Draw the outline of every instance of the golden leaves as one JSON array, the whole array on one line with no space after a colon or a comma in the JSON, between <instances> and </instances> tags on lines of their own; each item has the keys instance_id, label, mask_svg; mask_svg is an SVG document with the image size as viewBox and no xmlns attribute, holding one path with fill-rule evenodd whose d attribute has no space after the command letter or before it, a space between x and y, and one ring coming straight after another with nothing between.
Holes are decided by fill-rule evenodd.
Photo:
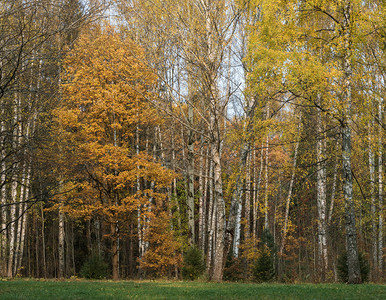
<instances>
[{"instance_id":1,"label":"golden leaves","mask_svg":"<svg viewBox=\"0 0 386 300\"><path fill-rule=\"evenodd\" d=\"M181 253L182 245L174 235L170 225L170 215L165 211L159 211L159 210L149 216L151 220L145 234L145 240L150 242L150 249L146 252L144 256L140 261L141 268L144 268L154 270L159 274L156 275L166 276L172 266L180 267L182 264L182 255Z\"/></svg>"},{"instance_id":2,"label":"golden leaves","mask_svg":"<svg viewBox=\"0 0 386 300\"><path fill-rule=\"evenodd\" d=\"M138 126L150 125L156 121L156 115L149 104L150 90L154 82L154 75L146 63L143 51L129 39L107 24L105 26L96 25L85 30L80 36L75 46L64 59L63 82L62 86L63 104L55 111L58 135L62 140L61 156L69 157L66 153L72 153L70 161L63 161L63 174L67 175L63 188L72 187L60 202L63 210L72 215L87 218L98 215L110 222L126 221L128 216L151 199L163 202L164 194L156 191L168 184L173 178L173 173L164 169L148 155L144 153L134 154L132 142ZM138 181L154 182L155 190L136 191Z\"/></svg>"}]
</instances>

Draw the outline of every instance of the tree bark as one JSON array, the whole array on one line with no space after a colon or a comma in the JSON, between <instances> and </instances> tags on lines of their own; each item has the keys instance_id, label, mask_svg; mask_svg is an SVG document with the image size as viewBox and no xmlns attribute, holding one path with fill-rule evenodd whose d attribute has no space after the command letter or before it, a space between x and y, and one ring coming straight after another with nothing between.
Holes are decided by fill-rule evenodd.
<instances>
[{"instance_id":1,"label":"tree bark","mask_svg":"<svg viewBox=\"0 0 386 300\"><path fill-rule=\"evenodd\" d=\"M214 166L214 187L216 203L217 215L216 238L215 248L214 263L214 267L212 279L215 281L221 281L222 279L224 263L224 253L225 231L225 205L223 195L223 188L221 174L221 165L219 149L219 142L213 144L212 151L212 155Z\"/></svg>"},{"instance_id":2,"label":"tree bark","mask_svg":"<svg viewBox=\"0 0 386 300\"><path fill-rule=\"evenodd\" d=\"M384 130L382 126L384 125L383 118L383 98L379 98L378 117L379 122L378 145L378 214L379 212L378 221L378 268L379 274L383 274L383 266L384 262L383 253L383 237L384 239L383 232L383 144L384 140L383 139L383 132Z\"/></svg>"},{"instance_id":3,"label":"tree bark","mask_svg":"<svg viewBox=\"0 0 386 300\"><path fill-rule=\"evenodd\" d=\"M236 177L235 189L232 196L232 199L227 226L226 229L227 233L226 248L225 252L228 253L231 242L231 238L233 238L233 256L238 258L239 252L240 239L241 231L241 226L242 194L242 185L244 182L242 174L246 169L248 155L250 155L252 138L250 131L252 130L256 105L257 103L253 97L251 102L253 102L248 105L245 118L246 124L243 129L245 134L242 134L247 138L243 142L240 151L240 161L239 172ZM253 208L253 214L255 218L255 202ZM248 188L248 192L250 193L250 188Z\"/></svg>"},{"instance_id":4,"label":"tree bark","mask_svg":"<svg viewBox=\"0 0 386 300\"><path fill-rule=\"evenodd\" d=\"M188 241L191 246L195 244L195 230L194 207L194 138L193 140L194 134L191 128L193 125L193 112L192 99L190 99L188 110L188 121L189 125L188 134L188 140L187 151L188 149L187 158L187 179L188 183L187 196L188 230Z\"/></svg>"},{"instance_id":5,"label":"tree bark","mask_svg":"<svg viewBox=\"0 0 386 300\"><path fill-rule=\"evenodd\" d=\"M213 185L213 162L211 158L209 158L209 174L208 178L209 182L209 196L208 217L208 242L207 249L208 247L207 258L207 270L210 275L211 273L212 267L213 251L213 247L214 233L213 226L214 222L213 221L215 208L214 210L215 202L214 204Z\"/></svg>"},{"instance_id":6,"label":"tree bark","mask_svg":"<svg viewBox=\"0 0 386 300\"><path fill-rule=\"evenodd\" d=\"M352 55L352 36L351 32L353 24L352 23L352 5L351 1L345 1L342 3L343 19L342 27L343 49L342 58L343 78L344 80L343 85L344 91L342 96L343 106L344 107L341 121L342 145L342 164L343 193L345 201L345 220L347 247L348 278L348 282L353 284L361 282L361 278L358 255L357 237L356 228L354 203L352 195L353 189L351 159L351 129L350 125L352 98L352 67L351 63Z\"/></svg>"},{"instance_id":7,"label":"tree bark","mask_svg":"<svg viewBox=\"0 0 386 300\"><path fill-rule=\"evenodd\" d=\"M207 56L205 71L207 78L205 84L206 84L205 99L210 108L209 111L209 132L210 138L211 156L213 163L214 185L214 189L216 208L216 215L215 248L213 266L213 273L211 279L215 281L221 281L223 276L225 241L225 204L223 194L221 155L222 140L221 133L221 120L224 106L221 106L217 88L218 72L222 58L219 52L222 46L219 44L222 38L218 36L220 23L219 15L221 7L216 1L210 0L205 0L204 6L207 47Z\"/></svg>"},{"instance_id":8,"label":"tree bark","mask_svg":"<svg viewBox=\"0 0 386 300\"><path fill-rule=\"evenodd\" d=\"M204 248L204 237L203 239L204 234L205 214L205 201L203 193L203 171L204 167L203 165L204 161L203 156L203 143L201 138L199 165L199 214L198 219L199 217L198 239L198 243L199 247L203 252Z\"/></svg>"},{"instance_id":9,"label":"tree bark","mask_svg":"<svg viewBox=\"0 0 386 300\"><path fill-rule=\"evenodd\" d=\"M19 163L16 163L13 169L11 188L11 204L9 218L8 222L10 222L9 229L9 240L8 238L9 248L8 266L7 277L13 277L14 275L13 271L15 252L16 240L17 238L16 225L15 221L17 216L16 215L17 196L18 180L18 171ZM14 114L13 119L14 123L13 138L13 146L16 152L20 144L20 141L18 137L19 133L21 137L21 122L18 122L19 116L20 100L19 96L15 93ZM19 123L19 127L15 125Z\"/></svg>"},{"instance_id":10,"label":"tree bark","mask_svg":"<svg viewBox=\"0 0 386 300\"><path fill-rule=\"evenodd\" d=\"M145 251L144 246L143 228L142 219L142 206L143 205L139 204L137 210L137 225L138 247L138 257L140 260L143 256ZM140 150L139 147L139 127L137 124L135 134L135 143L136 155L139 155ZM140 178L137 174L136 179L136 192L139 194L141 191ZM139 263L138 271L140 278L142 275L142 271L141 266ZM137 171L139 170L139 166L137 166Z\"/></svg>"},{"instance_id":11,"label":"tree bark","mask_svg":"<svg viewBox=\"0 0 386 300\"><path fill-rule=\"evenodd\" d=\"M1 151L0 162L1 168L0 173L1 171L0 182L0 204L1 206L0 210L1 216L0 231L0 266L2 271L1 276L6 276L6 257L7 249L6 244L7 246L6 233L7 218L6 199L6 176L5 147L1 147ZM1 125L0 129L1 137L0 135L1 140L1 144L4 144L5 140L4 132L5 134L5 122L1 119ZM4 110L3 105L1 111L3 115Z\"/></svg>"},{"instance_id":12,"label":"tree bark","mask_svg":"<svg viewBox=\"0 0 386 300\"><path fill-rule=\"evenodd\" d=\"M318 221L318 233L319 255L319 261L321 280L324 282L328 266L327 245L327 233L326 210L327 205L326 200L326 184L327 180L326 173L326 138L324 130L325 130L323 122L322 113L319 109L317 112L316 128L317 132L316 150L317 166L317 174L316 193L317 199Z\"/></svg>"},{"instance_id":13,"label":"tree bark","mask_svg":"<svg viewBox=\"0 0 386 300\"><path fill-rule=\"evenodd\" d=\"M263 170L264 166L264 142L261 143L260 161L260 165L259 172L257 180L257 185L255 193L256 193L256 199L254 207L255 215L256 215L254 221L255 222L254 227L257 234L257 222L258 216L257 218L258 213L259 203L260 194L260 190L262 179Z\"/></svg>"},{"instance_id":14,"label":"tree bark","mask_svg":"<svg viewBox=\"0 0 386 300\"><path fill-rule=\"evenodd\" d=\"M265 230L269 230L269 224L268 213L269 209L268 202L268 186L269 176L268 172L269 154L269 136L267 132L266 142L265 161L265 187L264 206L264 228ZM266 116L266 120L270 119L269 118L269 103L267 106Z\"/></svg>"},{"instance_id":15,"label":"tree bark","mask_svg":"<svg viewBox=\"0 0 386 300\"><path fill-rule=\"evenodd\" d=\"M114 280L118 280L119 278L119 255L117 231L117 224L113 221L110 226L111 234L111 240L112 244L111 248L112 254L112 279Z\"/></svg>"},{"instance_id":16,"label":"tree bark","mask_svg":"<svg viewBox=\"0 0 386 300\"><path fill-rule=\"evenodd\" d=\"M372 133L371 128L374 127L374 121L369 124L368 136L368 140L369 148L368 147L369 155L369 162L370 198L371 196L370 205L370 211L372 216L371 221L371 263L372 268L371 269L371 274L372 280L376 280L377 274L378 263L377 246L377 221L375 217L376 215L376 211L375 178L375 156L373 151L372 140Z\"/></svg>"},{"instance_id":17,"label":"tree bark","mask_svg":"<svg viewBox=\"0 0 386 300\"><path fill-rule=\"evenodd\" d=\"M44 278L47 278L47 272L46 255L46 251L45 232L45 220L44 213L43 204L40 205L41 217L41 226L42 244L42 251L43 269L43 274ZM36 230L38 233L37 227Z\"/></svg>"},{"instance_id":18,"label":"tree bark","mask_svg":"<svg viewBox=\"0 0 386 300\"><path fill-rule=\"evenodd\" d=\"M250 219L251 213L250 209L251 205L251 199L250 186L251 182L250 169L250 162L251 160L250 155L250 151L248 156L247 154L246 170L245 183L245 218L244 237L247 241L250 237Z\"/></svg>"},{"instance_id":19,"label":"tree bark","mask_svg":"<svg viewBox=\"0 0 386 300\"><path fill-rule=\"evenodd\" d=\"M23 223L24 215L24 211L27 203L23 203L25 199L24 192L25 192L27 172L26 167L26 162L24 162L21 177L21 182L19 196L19 205L18 218L16 234L17 234L15 242L15 254L13 270L13 274L17 274L18 269L19 267L19 263L21 260L22 253L21 248L21 240L24 239L23 234L23 225L25 226L24 221Z\"/></svg>"},{"instance_id":20,"label":"tree bark","mask_svg":"<svg viewBox=\"0 0 386 300\"><path fill-rule=\"evenodd\" d=\"M361 280L358 255L357 240L355 217L354 203L352 197L352 179L351 156L351 132L350 128L348 124L342 128L342 153L343 166L342 170L343 172L342 176L343 180L343 192L345 200L345 211L346 209L345 218L346 236L347 244L347 251L348 269L349 283L360 283Z\"/></svg>"},{"instance_id":21,"label":"tree bark","mask_svg":"<svg viewBox=\"0 0 386 300\"><path fill-rule=\"evenodd\" d=\"M58 264L59 262L58 269L58 277L60 278L64 278L65 276L65 225L64 214L62 211L61 207L59 207L58 215L59 217L59 221L58 225L59 231L58 254Z\"/></svg>"},{"instance_id":22,"label":"tree bark","mask_svg":"<svg viewBox=\"0 0 386 300\"><path fill-rule=\"evenodd\" d=\"M210 210L208 206L208 203L209 203L210 206L211 200L210 198L208 202L208 191L209 181L211 180L212 176L210 172L209 153L209 148L208 146L206 150L205 163L205 173L204 183L203 190L204 188L203 197L204 201L203 222L202 244L202 250L204 254L207 247L208 234Z\"/></svg>"},{"instance_id":23,"label":"tree bark","mask_svg":"<svg viewBox=\"0 0 386 300\"><path fill-rule=\"evenodd\" d=\"M289 213L290 203L293 187L294 179L295 179L295 175L297 160L298 149L300 141L300 137L301 131L300 133L301 127L301 115L299 119L298 131L298 135L295 147L294 154L294 158L292 167L291 178L287 197L286 202L285 216L284 223L283 233L281 246L280 253L283 254L286 240L287 230L289 217Z\"/></svg>"},{"instance_id":24,"label":"tree bark","mask_svg":"<svg viewBox=\"0 0 386 300\"><path fill-rule=\"evenodd\" d=\"M331 221L333 213L334 204L335 200L336 186L337 182L338 166L338 156L336 156L335 161L333 172L333 178L331 192L330 200L330 204L328 218L328 227L331 223ZM336 145L336 149L337 149L339 144L339 140L337 138Z\"/></svg>"},{"instance_id":25,"label":"tree bark","mask_svg":"<svg viewBox=\"0 0 386 300\"><path fill-rule=\"evenodd\" d=\"M247 160L248 154L250 150L250 146L249 142L245 142L240 152L240 168L239 173L236 178L236 185L235 190L233 194L231 206L229 214L229 218L227 228L228 235L231 235L233 232L233 246L232 244L233 252L233 257L239 257L239 251L241 231L241 224L242 202L242 186L241 186L243 182L241 173L245 171ZM230 243L231 236L227 237L227 243L231 244Z\"/></svg>"}]
</instances>

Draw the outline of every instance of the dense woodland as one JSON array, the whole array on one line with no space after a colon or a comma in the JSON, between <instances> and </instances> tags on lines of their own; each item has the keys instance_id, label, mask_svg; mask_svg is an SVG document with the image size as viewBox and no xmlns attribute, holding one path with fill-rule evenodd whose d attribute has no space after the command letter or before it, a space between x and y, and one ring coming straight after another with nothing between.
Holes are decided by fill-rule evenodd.
<instances>
[{"instance_id":1,"label":"dense woodland","mask_svg":"<svg viewBox=\"0 0 386 300\"><path fill-rule=\"evenodd\" d=\"M269 279L287 282L302 281L338 281L339 259L346 259L348 283L363 282L362 264L369 263L370 281L383 282L384 254L384 110L386 58L386 2L382 0L365 1L353 0L119 0L0 0L0 276L62 278L81 276L85 265L106 264L108 278L181 278L188 249L199 249L205 261L205 277L213 281L254 279L257 262L268 262Z\"/></svg>"}]
</instances>

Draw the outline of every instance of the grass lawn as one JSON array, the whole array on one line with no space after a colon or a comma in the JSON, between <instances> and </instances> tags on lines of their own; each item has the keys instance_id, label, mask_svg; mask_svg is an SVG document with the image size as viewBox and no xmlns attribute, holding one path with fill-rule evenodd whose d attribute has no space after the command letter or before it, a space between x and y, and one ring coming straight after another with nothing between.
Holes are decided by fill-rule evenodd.
<instances>
[{"instance_id":1,"label":"grass lawn","mask_svg":"<svg viewBox=\"0 0 386 300\"><path fill-rule=\"evenodd\" d=\"M154 281L120 281L116 282L108 281L101 281L71 280L65 281L43 280L21 280L0 280L0 299L98 299L199 299L203 300L212 299L333 299L386 299L386 285L365 284L361 285L327 284L295 284L291 285L279 284L220 283L192 282Z\"/></svg>"}]
</instances>

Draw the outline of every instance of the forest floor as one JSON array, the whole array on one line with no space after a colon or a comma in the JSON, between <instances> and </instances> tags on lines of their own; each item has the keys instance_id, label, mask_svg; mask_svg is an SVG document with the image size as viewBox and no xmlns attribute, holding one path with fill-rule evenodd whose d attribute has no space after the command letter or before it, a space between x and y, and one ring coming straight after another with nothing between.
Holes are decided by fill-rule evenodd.
<instances>
[{"instance_id":1,"label":"forest floor","mask_svg":"<svg viewBox=\"0 0 386 300\"><path fill-rule=\"evenodd\" d=\"M165 281L120 281L116 282L110 281L65 280L61 281L56 280L20 279L8 280L0 278L0 299L85 299L199 299L203 300L212 299L334 299L386 299L386 284L376 284L349 285L341 284L264 284L242 283L220 283Z\"/></svg>"}]
</instances>

